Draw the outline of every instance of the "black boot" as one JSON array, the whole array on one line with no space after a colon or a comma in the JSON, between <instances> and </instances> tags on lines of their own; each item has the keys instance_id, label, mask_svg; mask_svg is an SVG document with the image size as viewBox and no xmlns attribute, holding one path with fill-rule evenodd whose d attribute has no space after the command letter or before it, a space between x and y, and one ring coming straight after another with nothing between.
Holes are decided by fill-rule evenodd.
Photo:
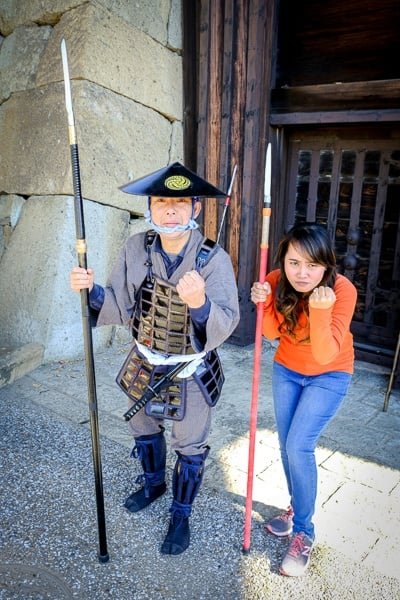
<instances>
[{"instance_id":1,"label":"black boot","mask_svg":"<svg viewBox=\"0 0 400 600\"><path fill-rule=\"evenodd\" d=\"M135 438L135 446L132 451L131 457L140 459L144 473L137 477L135 483L142 484L142 487L127 498L124 504L125 508L131 512L138 512L147 506L166 492L165 476L166 456L166 444L164 436L164 427L159 433L150 435L145 435Z\"/></svg>"},{"instance_id":2,"label":"black boot","mask_svg":"<svg viewBox=\"0 0 400 600\"><path fill-rule=\"evenodd\" d=\"M209 452L209 447L203 454L188 456L177 452L178 458L175 465L173 476L173 489L174 499L170 509L171 517L167 534L165 539L161 547L161 553L173 555L177 555L185 551L188 547L190 543L190 536L189 517L191 513L192 504L199 490L203 478L205 461Z\"/></svg>"}]
</instances>

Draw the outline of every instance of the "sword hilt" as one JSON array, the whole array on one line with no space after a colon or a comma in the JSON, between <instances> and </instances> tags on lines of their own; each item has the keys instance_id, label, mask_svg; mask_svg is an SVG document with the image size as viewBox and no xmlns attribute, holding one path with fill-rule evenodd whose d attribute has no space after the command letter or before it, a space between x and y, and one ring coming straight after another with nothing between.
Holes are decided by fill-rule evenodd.
<instances>
[{"instance_id":1,"label":"sword hilt","mask_svg":"<svg viewBox=\"0 0 400 600\"><path fill-rule=\"evenodd\" d=\"M171 369L152 386L147 385L147 389L141 398L136 401L123 415L124 418L127 422L153 398L159 396L159 392L164 388L168 387L172 383L174 378L187 367L188 362L180 362Z\"/></svg>"},{"instance_id":2,"label":"sword hilt","mask_svg":"<svg viewBox=\"0 0 400 600\"><path fill-rule=\"evenodd\" d=\"M148 389L144 395L138 400L125 412L123 416L125 421L129 421L140 410L146 405L146 403L154 397L158 396L158 393L152 388L148 385Z\"/></svg>"}]
</instances>

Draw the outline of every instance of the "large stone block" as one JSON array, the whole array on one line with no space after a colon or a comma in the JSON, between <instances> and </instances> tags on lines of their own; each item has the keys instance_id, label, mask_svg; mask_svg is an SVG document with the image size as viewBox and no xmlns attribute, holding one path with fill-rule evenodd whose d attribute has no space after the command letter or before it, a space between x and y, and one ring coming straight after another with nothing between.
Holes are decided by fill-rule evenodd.
<instances>
[{"instance_id":1,"label":"large stone block","mask_svg":"<svg viewBox=\"0 0 400 600\"><path fill-rule=\"evenodd\" d=\"M55 27L39 65L36 84L40 86L62 80L62 65L60 55L60 45L62 38L66 40L68 53L71 79L81 79L91 81L134 100L163 114L170 120L182 120L182 59L178 54L163 46L141 31L97 5L88 3L66 13Z\"/></svg>"},{"instance_id":2,"label":"large stone block","mask_svg":"<svg viewBox=\"0 0 400 600\"><path fill-rule=\"evenodd\" d=\"M174 125L160 114L129 99L89 82L72 82L72 90L81 169L82 194L86 198L141 214L146 205L145 201L119 191L119 186L133 179L144 175L169 163L172 131L181 131L180 125ZM0 191L28 196L39 194L73 194L68 133L63 84L59 83L37 89L14 94L0 106L0 139L5 140L0 157ZM177 150L175 141L173 147ZM180 146L180 132L178 136Z\"/></svg>"},{"instance_id":3,"label":"large stone block","mask_svg":"<svg viewBox=\"0 0 400 600\"><path fill-rule=\"evenodd\" d=\"M82 0L2 0L0 3L0 30L3 35L8 36L17 26L37 23L38 24L53 25L59 21L61 15L72 8L82 4Z\"/></svg>"},{"instance_id":4,"label":"large stone block","mask_svg":"<svg viewBox=\"0 0 400 600\"><path fill-rule=\"evenodd\" d=\"M14 228L19 218L25 200L23 197L15 195L0 195L0 220L7 219L12 228Z\"/></svg>"},{"instance_id":5,"label":"large stone block","mask_svg":"<svg viewBox=\"0 0 400 600\"><path fill-rule=\"evenodd\" d=\"M52 196L47 197L32 197L25 202L21 216L0 262L0 296L2 300L0 307L0 346L15 346L31 343L41 344L44 348L44 362L81 356L83 351L81 305L79 296L69 289L69 272L76 263L74 203L72 197ZM129 233L129 213L85 200L84 209L86 232L88 265L95 269L96 279L99 283L104 283L118 252ZM96 349L105 345L111 337L111 326L94 330L94 345Z\"/></svg>"},{"instance_id":6,"label":"large stone block","mask_svg":"<svg viewBox=\"0 0 400 600\"><path fill-rule=\"evenodd\" d=\"M20 91L35 87L35 83L36 73L40 58L52 30L52 27L38 27L34 25L30 27L17 27L12 34L7 37L1 47L0 56L0 103L9 97L12 92L16 91Z\"/></svg>"},{"instance_id":7,"label":"large stone block","mask_svg":"<svg viewBox=\"0 0 400 600\"><path fill-rule=\"evenodd\" d=\"M0 259L5 249L7 241L6 242L4 231L4 226L0 220Z\"/></svg>"},{"instance_id":8,"label":"large stone block","mask_svg":"<svg viewBox=\"0 0 400 600\"><path fill-rule=\"evenodd\" d=\"M98 3L102 5L131 25L136 27L164 45L167 45L170 22L170 18L171 0L137 0L134 2L128 2L125 0L98 0ZM181 22L177 23L180 27ZM182 46L174 46L180 48ZM176 0L180 3L181 0Z\"/></svg>"},{"instance_id":9,"label":"large stone block","mask_svg":"<svg viewBox=\"0 0 400 600\"><path fill-rule=\"evenodd\" d=\"M178 161L182 163L184 162L183 155L183 123L177 121L172 124L171 146L170 150L170 154L168 163L172 163Z\"/></svg>"},{"instance_id":10,"label":"large stone block","mask_svg":"<svg viewBox=\"0 0 400 600\"><path fill-rule=\"evenodd\" d=\"M180 16L181 0L137 0L133 2L128 0L97 0L97 3L102 5L111 12L125 20L129 24L133 25L164 45L168 44L172 48L181 48L181 20ZM23 2L19 0L3 0L0 4L0 30L3 35L8 35L19 25L31 23L56 24L59 20L62 14L82 4L83 0L31 0Z\"/></svg>"},{"instance_id":11,"label":"large stone block","mask_svg":"<svg viewBox=\"0 0 400 600\"><path fill-rule=\"evenodd\" d=\"M182 24L183 21L182 16L182 0L171 0L171 7L169 23L168 30L168 36L167 45L172 48L181 49L182 47L182 37L183 39Z\"/></svg>"},{"instance_id":12,"label":"large stone block","mask_svg":"<svg viewBox=\"0 0 400 600\"><path fill-rule=\"evenodd\" d=\"M43 347L38 344L27 344L20 347L6 347L0 346L0 387L11 383L37 368L42 363L43 355Z\"/></svg>"}]
</instances>

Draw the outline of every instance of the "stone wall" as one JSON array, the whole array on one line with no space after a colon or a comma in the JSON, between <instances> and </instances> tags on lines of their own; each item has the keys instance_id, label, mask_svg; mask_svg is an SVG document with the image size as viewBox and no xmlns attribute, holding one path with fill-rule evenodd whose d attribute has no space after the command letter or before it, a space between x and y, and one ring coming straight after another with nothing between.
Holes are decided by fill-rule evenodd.
<instances>
[{"instance_id":1,"label":"stone wall","mask_svg":"<svg viewBox=\"0 0 400 600\"><path fill-rule=\"evenodd\" d=\"M72 358L83 355L79 297L69 290L68 278L70 269L76 262L72 179L60 44L64 38L67 46L76 128L79 150L89 264L95 268L97 281L103 284L121 245L131 233L146 228L142 217L147 201L118 191L121 185L176 160L183 161L181 23L181 0L31 0L27 2L9 0L0 4L0 347L36 343L44 346L44 361ZM114 332L112 328L105 328L94 335L96 349L109 342Z\"/></svg>"}]
</instances>

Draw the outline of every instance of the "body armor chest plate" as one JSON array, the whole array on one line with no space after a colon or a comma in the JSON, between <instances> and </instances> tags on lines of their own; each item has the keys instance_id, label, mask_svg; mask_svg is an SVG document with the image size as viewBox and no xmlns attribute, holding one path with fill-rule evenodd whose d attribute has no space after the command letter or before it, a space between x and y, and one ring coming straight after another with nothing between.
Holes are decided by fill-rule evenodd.
<instances>
[{"instance_id":1,"label":"body armor chest plate","mask_svg":"<svg viewBox=\"0 0 400 600\"><path fill-rule=\"evenodd\" d=\"M190 339L190 315L188 306L180 299L175 286L154 275L151 281L146 280L139 290L132 322L132 329L133 337L140 343L161 354L194 354Z\"/></svg>"}]
</instances>

